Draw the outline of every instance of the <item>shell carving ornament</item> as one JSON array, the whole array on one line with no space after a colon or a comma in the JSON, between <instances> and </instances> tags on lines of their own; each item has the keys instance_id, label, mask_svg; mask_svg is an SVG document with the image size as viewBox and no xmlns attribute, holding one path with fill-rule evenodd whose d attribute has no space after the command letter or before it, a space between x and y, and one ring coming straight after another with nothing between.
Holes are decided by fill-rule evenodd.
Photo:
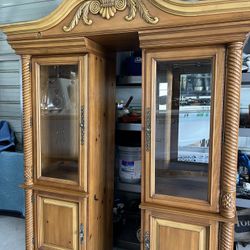
<instances>
[{"instance_id":1,"label":"shell carving ornament","mask_svg":"<svg viewBox=\"0 0 250 250\"><path fill-rule=\"evenodd\" d=\"M89 14L99 15L103 18L108 20L115 15L117 11L123 11L128 7L128 14L124 17L126 21L132 21L136 16L137 10L144 21L150 24L154 24L158 23L159 19L151 15L149 11L141 0L89 0L83 2L80 6L72 20L68 26L64 26L63 29L66 32L73 30L78 24L81 18L86 25L90 25L94 22L89 18Z\"/></svg>"}]
</instances>

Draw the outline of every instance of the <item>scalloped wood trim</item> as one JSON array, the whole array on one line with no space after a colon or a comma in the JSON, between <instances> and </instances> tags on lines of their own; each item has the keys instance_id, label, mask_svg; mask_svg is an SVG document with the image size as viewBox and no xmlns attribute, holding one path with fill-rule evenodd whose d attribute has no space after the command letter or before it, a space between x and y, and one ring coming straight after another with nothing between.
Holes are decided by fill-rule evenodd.
<instances>
[{"instance_id":1,"label":"scalloped wood trim","mask_svg":"<svg viewBox=\"0 0 250 250\"><path fill-rule=\"evenodd\" d=\"M213 14L217 14L239 12L250 12L250 0L204 0L196 2L186 2L179 0L147 0L160 9L164 11L175 15L184 16L195 16ZM47 30L57 25L66 18L73 9L79 4L88 0L64 0L52 13L45 17L35 21L18 23L12 24L0 25L0 29L8 35L13 34L19 34L26 33L39 32ZM104 22L107 20L103 20Z\"/></svg>"},{"instance_id":2,"label":"scalloped wood trim","mask_svg":"<svg viewBox=\"0 0 250 250\"><path fill-rule=\"evenodd\" d=\"M1 25L0 28L4 33L9 34L15 33L16 34L24 33L39 32L50 29L60 23L63 19L67 17L70 12L79 4L84 1L82 0L64 0L56 9L47 16L37 20L28 22L23 22L12 24Z\"/></svg>"},{"instance_id":3,"label":"scalloped wood trim","mask_svg":"<svg viewBox=\"0 0 250 250\"><path fill-rule=\"evenodd\" d=\"M185 2L181 0L149 0L151 3L157 7L165 12L171 13L175 15L188 16L194 16L212 14L217 14L237 12L246 11L250 11L250 1L248 0L238 0L240 1L234 0L202 0L195 2Z\"/></svg>"}]
</instances>

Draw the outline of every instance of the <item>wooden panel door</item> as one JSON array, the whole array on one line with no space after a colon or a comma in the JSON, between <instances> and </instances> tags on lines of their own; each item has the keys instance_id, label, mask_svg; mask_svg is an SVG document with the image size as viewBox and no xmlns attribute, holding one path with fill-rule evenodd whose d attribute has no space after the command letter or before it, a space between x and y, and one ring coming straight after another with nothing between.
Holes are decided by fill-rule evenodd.
<instances>
[{"instance_id":1,"label":"wooden panel door","mask_svg":"<svg viewBox=\"0 0 250 250\"><path fill-rule=\"evenodd\" d=\"M85 223L85 201L80 202L76 200L68 200L64 198L58 198L53 196L47 195L37 195L36 202L36 230L37 240L36 244L38 249L51 250L76 250L85 249L84 229Z\"/></svg>"},{"instance_id":2,"label":"wooden panel door","mask_svg":"<svg viewBox=\"0 0 250 250\"><path fill-rule=\"evenodd\" d=\"M171 214L163 214L158 212L150 211L146 211L145 215L145 227L148 234L150 240L144 239L144 250L164 250L168 249L175 250L216 250L218 242L217 241L217 237L218 229L217 222L206 219L201 219L194 216L196 215L183 216L183 214L178 216Z\"/></svg>"},{"instance_id":3,"label":"wooden panel door","mask_svg":"<svg viewBox=\"0 0 250 250\"><path fill-rule=\"evenodd\" d=\"M153 223L152 228L152 236L154 240L153 243L152 249L165 250L167 245L168 249L173 249L177 250L181 249L190 250L206 250L206 238L207 234L206 232L206 228L204 227L188 224L161 219L155 219L151 222Z\"/></svg>"}]
</instances>

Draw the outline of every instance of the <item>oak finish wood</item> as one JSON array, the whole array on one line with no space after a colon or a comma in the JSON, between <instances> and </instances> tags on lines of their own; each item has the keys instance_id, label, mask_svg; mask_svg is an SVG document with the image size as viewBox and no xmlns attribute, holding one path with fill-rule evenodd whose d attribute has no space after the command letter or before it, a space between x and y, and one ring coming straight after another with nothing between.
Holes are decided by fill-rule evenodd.
<instances>
[{"instance_id":1,"label":"oak finish wood","mask_svg":"<svg viewBox=\"0 0 250 250\"><path fill-rule=\"evenodd\" d=\"M221 228L220 241L219 239L220 245L220 250L233 250L234 248L234 233L235 223L231 223L227 222L228 223L223 223L221 224Z\"/></svg>"},{"instance_id":2,"label":"oak finish wood","mask_svg":"<svg viewBox=\"0 0 250 250\"><path fill-rule=\"evenodd\" d=\"M106 232L105 237L110 240L105 240L105 245L104 249L112 249L113 229L113 220L109 219L113 217L113 213L114 191L114 172L115 168L114 168L115 156L115 118L114 120L115 114L115 99L116 95L115 91L116 81L116 73L115 54L110 53L110 54L106 60L106 65L108 65L105 70L106 78L105 88L106 108L105 112L106 120L105 134L106 136L105 140L106 148L106 170L105 168L106 176L106 183L104 199L105 205L105 231Z\"/></svg>"},{"instance_id":3,"label":"oak finish wood","mask_svg":"<svg viewBox=\"0 0 250 250\"><path fill-rule=\"evenodd\" d=\"M23 104L23 122L24 144L24 170L25 184L27 187L25 190L25 216L26 220L25 231L25 238L26 250L33 250L33 236L34 238L33 230L34 232L33 225L33 206L32 201L33 193L31 187L33 183L33 139L32 134L33 136L32 125L32 88L30 67L31 59L31 55L22 55L22 72Z\"/></svg>"},{"instance_id":4,"label":"oak finish wood","mask_svg":"<svg viewBox=\"0 0 250 250\"><path fill-rule=\"evenodd\" d=\"M50 193L61 195L65 194L63 195L74 197L78 197L78 199L83 199L88 197L88 194L81 191L76 190L72 190L67 187L68 188L61 188L50 186L43 184L45 185L38 184L37 184L30 186L22 185L22 188L27 189L29 188L34 190L35 191L42 191Z\"/></svg>"},{"instance_id":5,"label":"oak finish wood","mask_svg":"<svg viewBox=\"0 0 250 250\"><path fill-rule=\"evenodd\" d=\"M55 248L64 249L71 249L75 250L79 248L78 241L78 220L78 212L79 208L77 203L62 201L54 199L42 198L39 197L37 201L39 207L40 207L38 211L39 215L39 220L38 224L40 225L38 228L39 231L38 236L38 248L51 249Z\"/></svg>"},{"instance_id":6,"label":"oak finish wood","mask_svg":"<svg viewBox=\"0 0 250 250\"><path fill-rule=\"evenodd\" d=\"M236 221L235 218L231 219L226 218L217 213L206 212L202 211L191 210L188 206L184 209L183 208L171 207L163 205L158 205L150 203L141 203L140 208L143 210L141 211L146 210L155 211L157 212L175 215L180 217L186 216L193 217L195 213L195 217L200 219L200 220L205 219L212 220L210 221L225 222L229 222L233 223Z\"/></svg>"},{"instance_id":7,"label":"oak finish wood","mask_svg":"<svg viewBox=\"0 0 250 250\"><path fill-rule=\"evenodd\" d=\"M92 15L93 23L91 26L85 25L80 21L78 25L74 30L73 34L78 34L80 31L88 34L98 35L96 34L118 33L117 31L125 33L133 31L149 29L153 30L157 27L177 27L194 25L198 23L202 24L207 23L216 23L249 20L249 16L250 6L245 5L249 2L245 0L237 1L231 1L227 2L223 0L219 1L216 1L217 7L215 10L213 6L214 2L213 0L207 0L206 3L190 4L191 3L173 4L172 7L177 6L183 10L187 9L186 13L173 14L169 8L168 13L159 9L159 5L155 6L149 1L143 1L154 17L155 16L159 17L159 22L155 25L148 24L138 16L133 21L129 22L124 20L125 13L123 11L119 12L110 20L104 20L98 16ZM38 34L42 34L46 33L56 37L59 33L63 34L63 26L69 24L83 0L79 0L70 1L65 0L57 9L48 16L37 21L1 26L2 30L10 35L21 34L32 34L34 38ZM198 7L202 16L195 14L192 16L187 16L189 12L190 14ZM218 13L213 14L209 11L206 11L207 5ZM221 13L225 13L222 16ZM54 30L53 27L57 27Z\"/></svg>"},{"instance_id":8,"label":"oak finish wood","mask_svg":"<svg viewBox=\"0 0 250 250\"><path fill-rule=\"evenodd\" d=\"M225 110L224 125L225 129L224 133L223 158L221 198L220 211L221 215L227 218L234 218L236 214L236 189L235 180L237 171L238 155L238 134L239 124L240 102L240 91L242 72L242 58L243 42L236 42L228 45L227 52L227 70L225 96ZM220 240L221 244L221 250L233 249L233 244L234 226L231 222L221 224L221 236Z\"/></svg>"},{"instance_id":9,"label":"oak finish wood","mask_svg":"<svg viewBox=\"0 0 250 250\"><path fill-rule=\"evenodd\" d=\"M32 62L33 74L33 80L34 86L33 97L35 101L33 104L34 106L34 118L33 122L34 126L34 140L36 143L35 152L34 156L35 156L36 167L34 170L34 183L39 185L43 185L47 186L49 181L51 186L65 187L66 184L72 189L82 190L83 192L87 192L87 148L86 144L88 141L88 137L86 136L84 145L80 145L80 138L78 135L78 146L77 146L79 154L78 161L78 178L77 182L69 180L58 179L49 177L42 176L42 172L41 165L42 167L41 148L41 139L42 133L41 128L40 95L40 86L41 76L46 78L43 72L40 72L40 68L42 65L46 65L50 66L55 65L78 65L79 85L80 92L79 95L79 106L77 107L78 111L78 117L80 117L80 107L83 106L87 109L87 95L86 88L87 84L86 73L88 68L87 64L86 57L69 56L65 57L61 57L57 57L41 58L34 58ZM75 132L79 135L80 127L78 127L78 131ZM80 123L80 119L78 119L78 124ZM87 129L86 134L87 136Z\"/></svg>"},{"instance_id":10,"label":"oak finish wood","mask_svg":"<svg viewBox=\"0 0 250 250\"><path fill-rule=\"evenodd\" d=\"M219 115L222 113L223 95L223 88L224 56L225 56L223 47L204 47L202 50L194 48L188 49L168 50L168 52L160 50L147 51L146 56L146 63L144 67L146 86L146 93L147 97L144 105L151 109L152 118L151 125L152 129L151 136L151 152L146 152L146 159L144 167L146 172L145 176L146 180L145 195L143 199L146 202L151 202L159 204L164 204L170 206L174 206L186 208L188 204L189 209L218 212L219 210L219 183L220 169L221 141L222 119ZM213 91L212 95L211 112L210 137L211 143L209 155L208 197L208 201L194 200L186 198L181 198L156 194L155 189L155 128L156 123L154 110L156 110L156 89L156 61L162 61L200 59L204 58L214 58L213 65ZM147 70L149 68L152 70Z\"/></svg>"},{"instance_id":11,"label":"oak finish wood","mask_svg":"<svg viewBox=\"0 0 250 250\"><path fill-rule=\"evenodd\" d=\"M44 249L48 250L59 249L69 249L86 250L86 234L85 234L82 242L80 241L79 236L80 225L81 223L86 231L88 221L87 220L87 199L81 200L80 201L77 197L73 197L65 195L59 195L48 192L40 191L35 191L35 230L36 234L35 249ZM53 238L50 236L54 234ZM57 217L60 216L60 219Z\"/></svg>"},{"instance_id":12,"label":"oak finish wood","mask_svg":"<svg viewBox=\"0 0 250 250\"><path fill-rule=\"evenodd\" d=\"M88 247L88 249L102 249L104 250L112 248L112 228L113 180L113 171L111 167L114 160L114 139L115 91L115 70L114 59L109 56L105 59L105 53L99 51L95 54L89 52L83 56L73 56L34 57L33 62L33 81L35 88L33 95L33 105L35 110L34 125L35 158L36 166L35 171L34 184L31 188L37 193L35 216L37 221L42 207L39 196L51 197L50 203L57 203L57 199L71 199L77 202L77 207L72 202L72 211L77 209L81 213L83 204L86 204L87 212L83 215L82 220L86 221L85 226L85 235L86 239L84 247ZM40 154L40 131L39 108L40 110L39 91L40 76L39 69L40 65L59 65L75 64L79 64L80 99L85 111L85 136L84 145L80 145L79 172L79 182L75 183L67 180L61 180L42 176L40 167L41 163ZM61 231L65 227L53 228L57 232L54 235L49 232L54 230L49 227L39 228L41 223L36 221L36 235L42 239L47 235L47 239L51 244L36 242L37 247L44 245L45 249L54 249L52 245L60 244L60 236L63 243L65 232ZM64 216L69 218L69 221L79 229L80 221L80 216L72 216L69 210L62 209L61 213L66 212ZM68 241L75 245L70 245L69 249L82 249L73 236ZM51 205L48 209L52 217L56 217L52 215L59 209ZM106 60L109 60L109 68L107 64ZM58 239L52 244L54 238Z\"/></svg>"},{"instance_id":13,"label":"oak finish wood","mask_svg":"<svg viewBox=\"0 0 250 250\"><path fill-rule=\"evenodd\" d=\"M157 249L162 250L166 248L167 245L170 249L174 249L178 250L180 249L193 250L206 250L206 239L207 235L205 227L196 226L183 223L179 223L171 221L161 219L151 218L152 228L152 233L151 237L153 241L152 244L152 249Z\"/></svg>"},{"instance_id":14,"label":"oak finish wood","mask_svg":"<svg viewBox=\"0 0 250 250\"><path fill-rule=\"evenodd\" d=\"M83 248L94 250L110 250L112 243L112 220L114 129L114 66L109 60L114 60L100 45L106 46L111 50L133 49L138 47L138 34L142 50L143 80L142 133L145 134L145 111L150 108L154 117L154 109L152 98L155 88L154 80L156 75L154 57L163 60L214 57L214 74L216 85L213 94L215 100L212 110L211 126L212 130L212 139L210 153L212 165L209 180L210 191L207 202L154 195L154 172L151 166L153 155L145 151L145 138L142 136L142 214L142 236L141 249L146 250L143 238L145 231L155 235L151 240L151 246L167 249L165 235L170 234L174 242L175 223L187 224L190 229L206 228L207 250L232 250L235 198L235 173L236 167L238 118L237 113L239 106L239 87L241 71L241 47L250 29L250 10L249 1L243 0L238 1L206 0L195 3L186 3L175 0L162 0L142 1L151 14L159 19L158 23L153 25L145 22L138 13L133 21L124 21L125 11L120 11L108 21L97 15L88 16L93 20L93 25L85 25L81 20L71 32L64 33L63 27L72 21L83 0L65 1L54 12L47 17L37 21L19 24L6 25L0 27L7 34L9 42L18 54L23 55L24 133L25 154L26 222L26 250L33 249L32 243L33 233L35 233L35 249L38 249L37 237L39 232L39 199L49 200L53 204L71 204L71 211L78 209L81 215L72 217L72 213L63 211L71 217L73 223L84 223L87 229ZM36 60L45 63L52 62L59 57L61 63L74 59L83 66L81 73L82 77L81 82L84 89L82 99L86 101L87 137L87 147L80 153L86 155L79 181L80 185L67 182L56 182L50 179L42 179L36 169L34 179L32 173L36 166L39 140L35 140L37 132L37 119L33 118L34 130L29 127L32 111L38 105L36 97ZM180 228L176 230L184 237L198 237L194 231L188 232ZM33 216L31 199L33 191L36 196L34 207L35 231L33 231ZM34 56L32 69L33 75L31 86L29 63ZM221 152L229 158L229 168L224 167L228 162L220 157ZM225 145L222 149L222 130L228 134L225 138ZM165 225L160 228L161 233L157 234L155 222ZM52 216L55 211L51 206L45 208ZM224 91L224 68L227 76L225 93ZM221 106L224 99L231 105ZM227 68L225 62L225 53L227 49ZM225 124L221 124L225 112ZM222 179L219 172L223 167ZM233 129L231 137L229 126ZM198 247L195 242L192 248ZM228 203L228 197L230 206L223 205ZM221 203L218 196L222 196Z\"/></svg>"},{"instance_id":15,"label":"oak finish wood","mask_svg":"<svg viewBox=\"0 0 250 250\"><path fill-rule=\"evenodd\" d=\"M106 78L105 73L108 67L106 59L93 54L88 54L89 72L90 79L89 77L88 99L89 103L88 114L88 138L89 136L88 148L90 149L88 159L88 165L93 167L89 168L88 179L88 189L89 195L88 218L90 222L88 229L88 233L87 240L89 249L96 249L105 250L105 245L111 245L112 238L108 238L109 232L106 227L111 225L112 217L105 218L107 207L110 207L110 200L106 199L106 196L110 198L114 190L109 187L107 171L110 169L110 165L104 163L109 163L112 158L112 155L107 155L107 146L109 142L112 150L112 143L109 138L110 134L112 139L113 130L109 130L109 123L113 127L112 123L114 119L112 110L108 115L107 105L109 101L106 97L110 94L111 99L110 101L114 101L113 92L113 88L109 85L108 89L111 93L106 92Z\"/></svg>"},{"instance_id":16,"label":"oak finish wood","mask_svg":"<svg viewBox=\"0 0 250 250\"><path fill-rule=\"evenodd\" d=\"M145 212L144 223L145 230L148 231L151 237L150 245L150 249L168 249L169 246L172 249L181 250L185 249L192 250L200 249L209 250L214 250L218 249L218 222L209 220L211 219L197 218L194 212L192 215L184 214L181 216L163 212L163 213L156 209L151 210L150 208L147 208Z\"/></svg>"},{"instance_id":17,"label":"oak finish wood","mask_svg":"<svg viewBox=\"0 0 250 250\"><path fill-rule=\"evenodd\" d=\"M233 218L236 212L235 201L236 188L235 181L237 169L235 167L238 161L238 136L239 124L240 102L240 92L242 69L242 58L243 42L238 42L229 44L227 51L227 73L225 93L225 116L224 121L225 127L224 134L223 157L222 180L221 205L220 211L223 216L227 218Z\"/></svg>"}]
</instances>

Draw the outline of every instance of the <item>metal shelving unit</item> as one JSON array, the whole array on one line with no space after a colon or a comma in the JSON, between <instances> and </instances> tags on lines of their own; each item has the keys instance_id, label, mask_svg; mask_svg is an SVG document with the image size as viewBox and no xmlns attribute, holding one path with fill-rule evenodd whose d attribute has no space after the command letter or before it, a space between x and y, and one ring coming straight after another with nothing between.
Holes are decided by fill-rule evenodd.
<instances>
[{"instance_id":1,"label":"metal shelving unit","mask_svg":"<svg viewBox=\"0 0 250 250\"><path fill-rule=\"evenodd\" d=\"M131 131L141 131L141 124L139 123L117 123L117 128L118 130Z\"/></svg>"},{"instance_id":2,"label":"metal shelving unit","mask_svg":"<svg viewBox=\"0 0 250 250\"><path fill-rule=\"evenodd\" d=\"M250 128L239 128L239 137L250 137Z\"/></svg>"},{"instance_id":3,"label":"metal shelving unit","mask_svg":"<svg viewBox=\"0 0 250 250\"><path fill-rule=\"evenodd\" d=\"M118 179L117 184L117 189L121 191L131 192L136 193L141 193L141 186L140 184L136 184L126 183L120 182Z\"/></svg>"},{"instance_id":4,"label":"metal shelving unit","mask_svg":"<svg viewBox=\"0 0 250 250\"><path fill-rule=\"evenodd\" d=\"M242 73L242 83L248 83L246 82L250 83L250 72L244 72L246 73Z\"/></svg>"},{"instance_id":5,"label":"metal shelving unit","mask_svg":"<svg viewBox=\"0 0 250 250\"><path fill-rule=\"evenodd\" d=\"M142 80L142 76L118 76L117 79L117 91L119 98L123 100L127 100L129 96L133 93L133 108L140 110L140 98L137 97L141 95ZM123 228L119 234L115 242L115 246L113 250L123 250L127 249L132 250L140 250L140 244L136 238L135 231L135 226L139 228L139 224L138 226L132 218L132 222L126 217L126 229ZM141 184L139 183L136 184L130 183L121 182L118 176L115 179L115 188L122 197L128 200L135 197L138 198L141 192ZM119 134L126 135L126 131L130 131L129 134L138 134L142 131L141 123L123 123L121 122L116 124L116 129ZM133 145L132 141L128 140L128 145ZM140 215L136 220L136 221L140 221Z\"/></svg>"},{"instance_id":6,"label":"metal shelving unit","mask_svg":"<svg viewBox=\"0 0 250 250\"><path fill-rule=\"evenodd\" d=\"M237 207L246 208L250 208L250 200L249 199L237 198L236 199L236 205Z\"/></svg>"},{"instance_id":7,"label":"metal shelving unit","mask_svg":"<svg viewBox=\"0 0 250 250\"><path fill-rule=\"evenodd\" d=\"M120 240L117 242L117 244L119 248L119 249L123 249L126 250L124 249L134 250L138 250L140 249L140 245L141 244L132 242Z\"/></svg>"},{"instance_id":8,"label":"metal shelving unit","mask_svg":"<svg viewBox=\"0 0 250 250\"><path fill-rule=\"evenodd\" d=\"M142 76L122 76L118 78L118 84L116 85L120 86L127 85L132 87L133 86L141 86L142 80Z\"/></svg>"}]
</instances>

